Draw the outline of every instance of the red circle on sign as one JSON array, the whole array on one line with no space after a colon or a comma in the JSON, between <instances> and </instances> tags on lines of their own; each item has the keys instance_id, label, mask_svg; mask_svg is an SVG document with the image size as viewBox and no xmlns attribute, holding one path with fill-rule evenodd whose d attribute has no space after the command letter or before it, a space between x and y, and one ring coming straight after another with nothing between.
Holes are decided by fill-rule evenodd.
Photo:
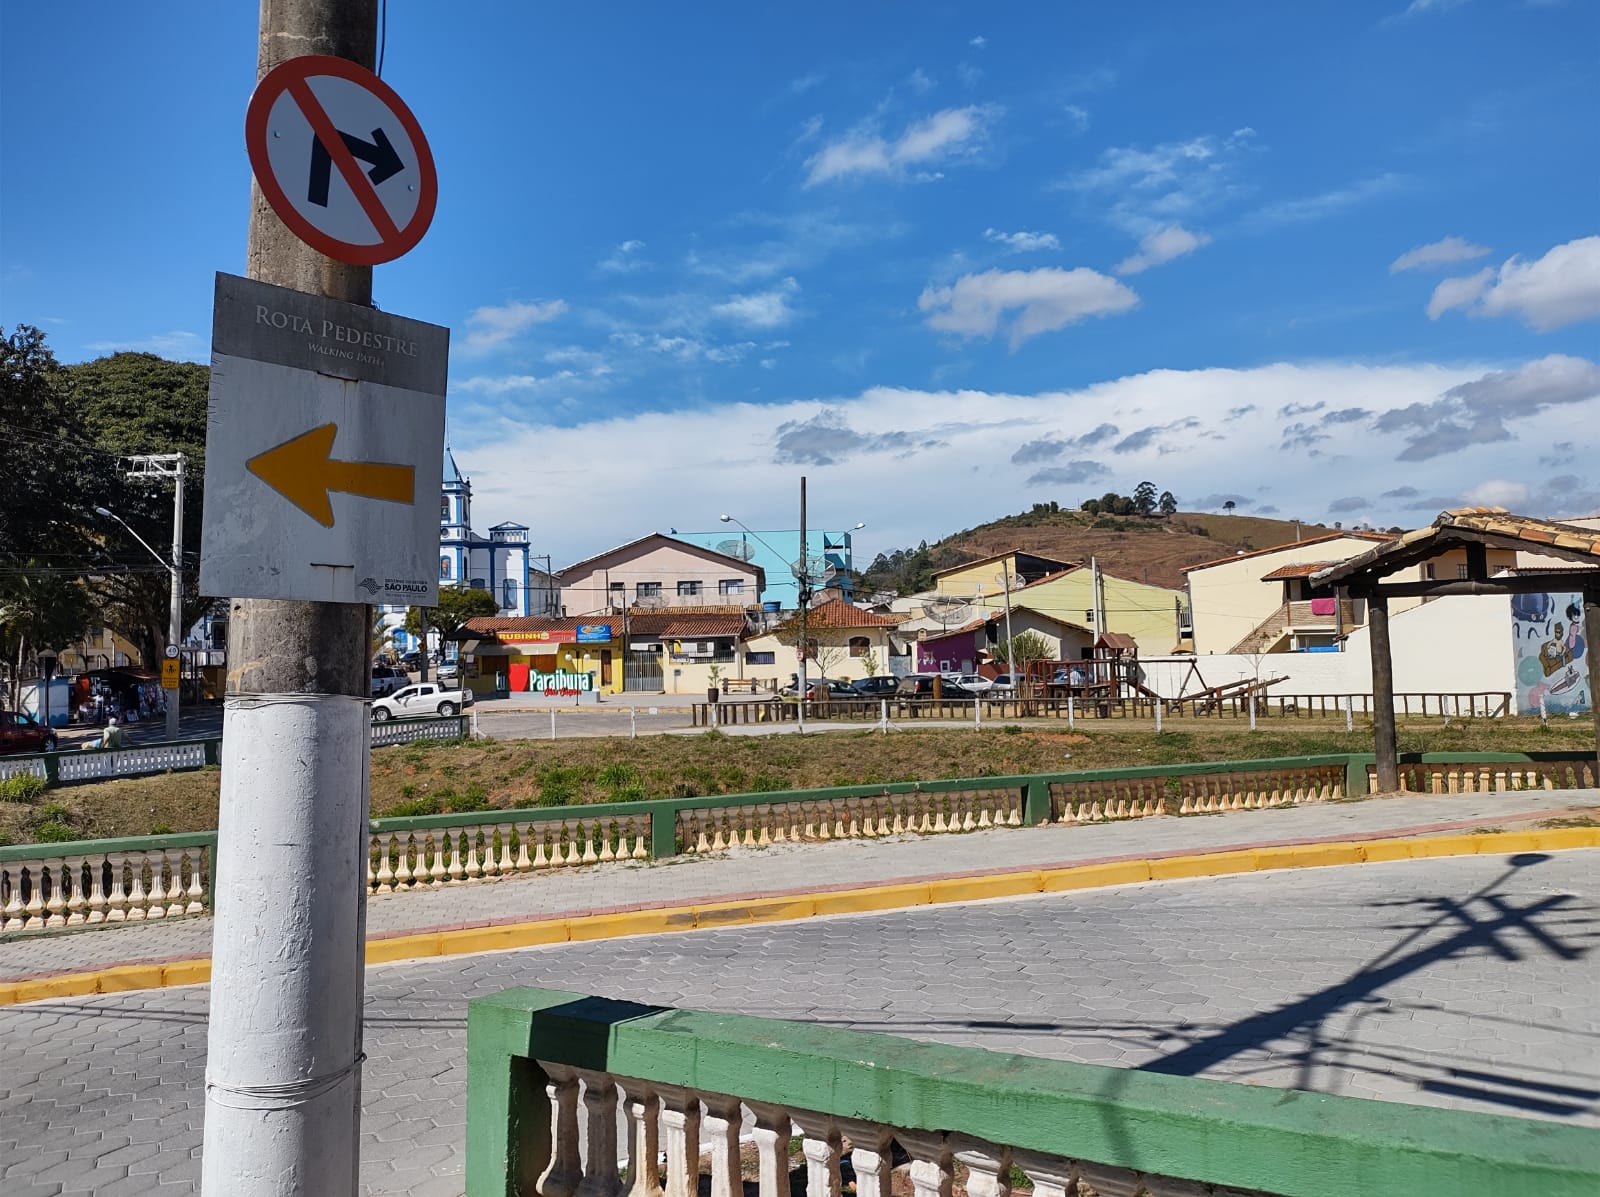
<instances>
[{"instance_id":1,"label":"red circle on sign","mask_svg":"<svg viewBox=\"0 0 1600 1197\"><path fill-rule=\"evenodd\" d=\"M256 178L275 213L301 240L325 255L350 264L369 266L394 260L412 249L427 231L437 204L437 175L432 155L416 118L395 91L369 70L347 59L314 54L287 60L260 80L248 106L245 129L247 152ZM306 85L308 78L331 76L345 79L370 93L400 122L415 156L419 193L415 210L404 227L395 227L369 178L361 172L326 113ZM286 92L290 95L373 224L379 239L373 243L351 243L324 232L297 208L274 173L268 149L268 121L274 106Z\"/></svg>"}]
</instances>

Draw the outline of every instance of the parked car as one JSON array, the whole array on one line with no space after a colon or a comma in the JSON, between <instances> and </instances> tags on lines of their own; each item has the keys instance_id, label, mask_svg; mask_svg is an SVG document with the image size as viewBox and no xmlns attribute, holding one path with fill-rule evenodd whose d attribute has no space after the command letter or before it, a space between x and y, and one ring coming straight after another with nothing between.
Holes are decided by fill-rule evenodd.
<instances>
[{"instance_id":1,"label":"parked car","mask_svg":"<svg viewBox=\"0 0 1600 1197\"><path fill-rule=\"evenodd\" d=\"M851 684L838 679L808 676L806 683L811 698L815 701L858 699L862 697ZM797 694L796 682L790 682L779 691L781 696L792 698Z\"/></svg>"},{"instance_id":2,"label":"parked car","mask_svg":"<svg viewBox=\"0 0 1600 1197\"><path fill-rule=\"evenodd\" d=\"M991 692L997 694L1003 693L1008 694L1015 694L1025 679L1025 674L1003 673L992 679Z\"/></svg>"},{"instance_id":3,"label":"parked car","mask_svg":"<svg viewBox=\"0 0 1600 1197\"><path fill-rule=\"evenodd\" d=\"M372 704L372 717L374 721L384 721L399 717L453 716L474 703L474 697L471 691L447 688L432 682L407 685L386 697L375 699Z\"/></svg>"},{"instance_id":4,"label":"parked car","mask_svg":"<svg viewBox=\"0 0 1600 1197\"><path fill-rule=\"evenodd\" d=\"M441 662L435 670L435 680L452 685L458 685L460 678L459 663L455 661Z\"/></svg>"},{"instance_id":5,"label":"parked car","mask_svg":"<svg viewBox=\"0 0 1600 1197\"><path fill-rule=\"evenodd\" d=\"M946 682L954 681L958 685L971 692L981 694L986 692L993 688L994 682L981 674L969 673L951 676L946 675Z\"/></svg>"},{"instance_id":6,"label":"parked car","mask_svg":"<svg viewBox=\"0 0 1600 1197\"><path fill-rule=\"evenodd\" d=\"M421 668L424 654L419 650L411 650L401 655L399 663L401 668L408 672L418 672Z\"/></svg>"},{"instance_id":7,"label":"parked car","mask_svg":"<svg viewBox=\"0 0 1600 1197\"><path fill-rule=\"evenodd\" d=\"M57 736L54 730L39 723L33 716L23 712L0 711L0 754L49 752L57 749Z\"/></svg>"},{"instance_id":8,"label":"parked car","mask_svg":"<svg viewBox=\"0 0 1600 1197\"><path fill-rule=\"evenodd\" d=\"M934 684L936 680L940 682L940 693L943 698L960 699L975 698L977 693L942 675L932 674L915 674L900 679L899 695L903 697L932 697L934 693Z\"/></svg>"},{"instance_id":9,"label":"parked car","mask_svg":"<svg viewBox=\"0 0 1600 1197\"><path fill-rule=\"evenodd\" d=\"M897 676L879 675L855 680L851 685L860 697L876 699L893 697L897 694L900 680Z\"/></svg>"},{"instance_id":10,"label":"parked car","mask_svg":"<svg viewBox=\"0 0 1600 1197\"><path fill-rule=\"evenodd\" d=\"M372 668L371 687L371 697L376 698L384 697L410 684L410 678L402 669L386 664L374 664Z\"/></svg>"}]
</instances>

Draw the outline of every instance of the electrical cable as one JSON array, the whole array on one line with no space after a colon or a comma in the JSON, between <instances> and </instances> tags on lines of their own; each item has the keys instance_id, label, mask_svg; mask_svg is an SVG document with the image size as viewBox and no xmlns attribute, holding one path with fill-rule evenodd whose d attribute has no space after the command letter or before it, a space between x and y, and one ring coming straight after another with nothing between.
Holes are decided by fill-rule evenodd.
<instances>
[{"instance_id":1,"label":"electrical cable","mask_svg":"<svg viewBox=\"0 0 1600 1197\"><path fill-rule=\"evenodd\" d=\"M380 0L379 8L380 20L380 32L375 74L381 79L383 71L386 43L387 5L385 0Z\"/></svg>"}]
</instances>

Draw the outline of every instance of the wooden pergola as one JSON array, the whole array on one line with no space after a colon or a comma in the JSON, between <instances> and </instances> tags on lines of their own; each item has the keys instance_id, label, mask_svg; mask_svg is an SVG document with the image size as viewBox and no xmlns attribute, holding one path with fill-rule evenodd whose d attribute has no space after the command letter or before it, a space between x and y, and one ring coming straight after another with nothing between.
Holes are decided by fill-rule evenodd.
<instances>
[{"instance_id":1,"label":"wooden pergola","mask_svg":"<svg viewBox=\"0 0 1600 1197\"><path fill-rule=\"evenodd\" d=\"M1336 588L1367 601L1373 678L1374 735L1378 790L1388 792L1399 788L1389 610L1390 598L1562 592L1581 592L1590 701L1596 729L1597 756L1600 752L1600 531L1509 513L1503 509L1478 507L1445 511L1433 523L1313 574L1311 585ZM1489 548L1527 551L1572 562L1574 567L1490 577L1486 556ZM1393 575L1457 549L1466 551L1466 578L1390 581Z\"/></svg>"}]
</instances>

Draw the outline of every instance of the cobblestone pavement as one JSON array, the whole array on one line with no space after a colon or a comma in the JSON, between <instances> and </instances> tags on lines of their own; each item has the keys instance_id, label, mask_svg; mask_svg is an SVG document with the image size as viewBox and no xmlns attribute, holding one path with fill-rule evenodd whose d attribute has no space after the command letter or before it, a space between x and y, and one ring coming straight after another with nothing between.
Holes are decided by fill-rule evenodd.
<instances>
[{"instance_id":1,"label":"cobblestone pavement","mask_svg":"<svg viewBox=\"0 0 1600 1197\"><path fill-rule=\"evenodd\" d=\"M462 1192L466 1000L513 985L543 985L645 1001L766 1015L1077 1061L1600 1125L1600 872L1600 850L1369 865L1158 884L901 912L543 948L376 967L368 971L363 1172L366 1192L451 1197ZM0 1008L0 1178L7 1197L182 1195L197 1191L207 988L193 987Z\"/></svg>"},{"instance_id":2,"label":"cobblestone pavement","mask_svg":"<svg viewBox=\"0 0 1600 1197\"><path fill-rule=\"evenodd\" d=\"M687 904L759 894L893 883L956 873L1062 866L1112 857L1210 851L1287 841L1414 833L1416 828L1462 822L1518 830L1569 808L1600 806L1600 790L1404 797L1181 818L1163 817L1096 824L1064 824L953 835L841 841L734 851L711 857L680 856L658 864L621 864L557 870L420 892L377 896L368 902L368 932L374 936L488 922L524 920L647 904ZM95 969L115 964L204 957L210 954L212 920L208 917L119 926L0 943L0 980Z\"/></svg>"}]
</instances>

